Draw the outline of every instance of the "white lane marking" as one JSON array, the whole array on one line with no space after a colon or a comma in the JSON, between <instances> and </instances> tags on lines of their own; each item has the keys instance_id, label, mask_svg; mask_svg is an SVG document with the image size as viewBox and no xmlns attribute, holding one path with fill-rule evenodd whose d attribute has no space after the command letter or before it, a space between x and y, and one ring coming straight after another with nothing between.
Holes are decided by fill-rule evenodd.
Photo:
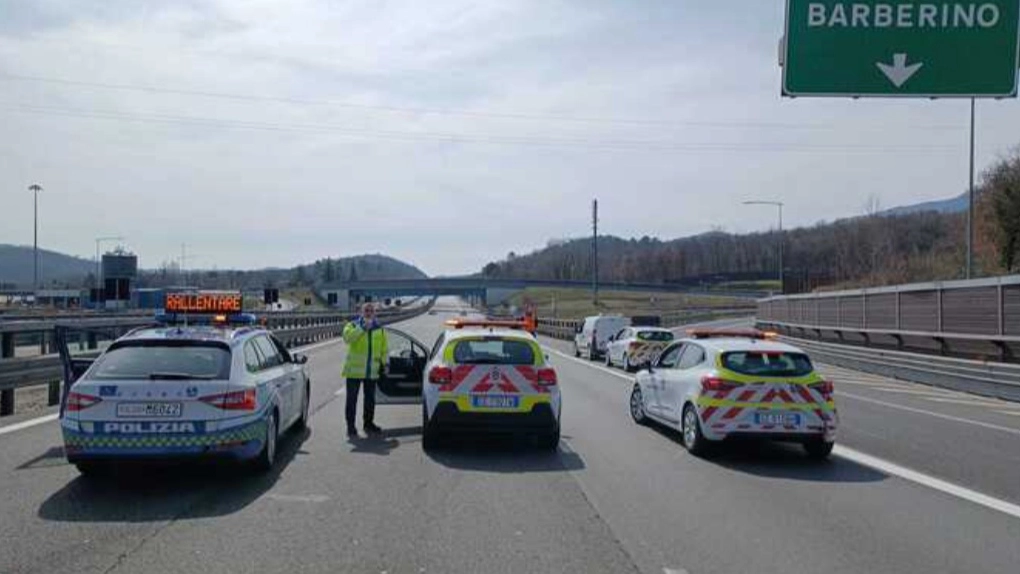
<instances>
[{"instance_id":1,"label":"white lane marking","mask_svg":"<svg viewBox=\"0 0 1020 574\"><path fill-rule=\"evenodd\" d=\"M266 498L283 502L323 503L329 500L329 497L324 495L297 495L275 494L266 494Z\"/></svg>"},{"instance_id":2,"label":"white lane marking","mask_svg":"<svg viewBox=\"0 0 1020 574\"><path fill-rule=\"evenodd\" d=\"M606 373L629 381L634 381L633 377L621 372L614 371L603 365L593 363L583 359L577 358L550 347L546 347L547 350L566 359L600 370Z\"/></svg>"},{"instance_id":3,"label":"white lane marking","mask_svg":"<svg viewBox=\"0 0 1020 574\"><path fill-rule=\"evenodd\" d=\"M1001 414L1003 414L1015 416L1020 416L1020 411L998 410L994 411Z\"/></svg>"},{"instance_id":4,"label":"white lane marking","mask_svg":"<svg viewBox=\"0 0 1020 574\"><path fill-rule=\"evenodd\" d=\"M670 568L664 567L663 570L664 574L688 574L688 570L681 568Z\"/></svg>"},{"instance_id":5,"label":"white lane marking","mask_svg":"<svg viewBox=\"0 0 1020 574\"><path fill-rule=\"evenodd\" d=\"M27 420L22 422L0 427L0 435L1 435L29 428L38 425L57 420L58 416L57 412L49 415Z\"/></svg>"},{"instance_id":6,"label":"white lane marking","mask_svg":"<svg viewBox=\"0 0 1020 574\"><path fill-rule=\"evenodd\" d=\"M953 395L935 390L931 390L913 389L901 387L888 387L874 386L873 389L884 392L905 394L918 395L929 397L944 397L946 398L953 397Z\"/></svg>"},{"instance_id":7,"label":"white lane marking","mask_svg":"<svg viewBox=\"0 0 1020 574\"><path fill-rule=\"evenodd\" d=\"M862 396L848 393L841 391L837 391L836 395L854 400L871 403L893 409L928 415L938 418L1000 431L1020 436L1020 429L1002 426L984 422L935 412L906 406L892 404Z\"/></svg>"},{"instance_id":8,"label":"white lane marking","mask_svg":"<svg viewBox=\"0 0 1020 574\"><path fill-rule=\"evenodd\" d=\"M341 388L335 392L334 395L337 396L344 394L345 390L345 388Z\"/></svg>"},{"instance_id":9,"label":"white lane marking","mask_svg":"<svg viewBox=\"0 0 1020 574\"><path fill-rule=\"evenodd\" d=\"M1020 506L974 491L899 465L837 444L832 453L840 457L904 479L945 493L1009 515L1020 519Z\"/></svg>"},{"instance_id":10,"label":"white lane marking","mask_svg":"<svg viewBox=\"0 0 1020 574\"><path fill-rule=\"evenodd\" d=\"M1011 405L991 401L987 399L973 398L957 398L952 395L943 395L945 396L933 397L927 397L927 400L938 402L958 404L975 406L1001 408L1007 408Z\"/></svg>"},{"instance_id":11,"label":"white lane marking","mask_svg":"<svg viewBox=\"0 0 1020 574\"><path fill-rule=\"evenodd\" d=\"M838 386L847 385L853 385L880 388L878 387L895 388L907 388L906 386L896 387L895 384L885 381L845 380L841 378L828 376L825 372L819 371L819 373L829 379L837 379L833 382Z\"/></svg>"}]
</instances>

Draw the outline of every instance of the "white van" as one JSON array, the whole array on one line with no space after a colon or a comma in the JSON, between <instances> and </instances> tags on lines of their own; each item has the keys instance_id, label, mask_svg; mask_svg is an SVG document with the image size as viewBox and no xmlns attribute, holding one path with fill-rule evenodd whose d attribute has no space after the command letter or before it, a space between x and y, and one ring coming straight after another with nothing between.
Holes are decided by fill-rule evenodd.
<instances>
[{"instance_id":1,"label":"white van","mask_svg":"<svg viewBox=\"0 0 1020 574\"><path fill-rule=\"evenodd\" d=\"M591 360L596 360L605 353L609 338L623 329L630 326L631 322L629 318L617 315L599 315L587 317L576 332L574 342L574 352L576 357L585 356Z\"/></svg>"}]
</instances>

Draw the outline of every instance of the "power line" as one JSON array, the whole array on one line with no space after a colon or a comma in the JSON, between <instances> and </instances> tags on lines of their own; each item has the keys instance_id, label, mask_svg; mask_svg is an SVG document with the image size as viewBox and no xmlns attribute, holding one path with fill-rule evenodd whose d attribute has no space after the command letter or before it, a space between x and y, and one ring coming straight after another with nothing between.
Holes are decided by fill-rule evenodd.
<instances>
[{"instance_id":1,"label":"power line","mask_svg":"<svg viewBox=\"0 0 1020 574\"><path fill-rule=\"evenodd\" d=\"M106 110L33 105L14 102L0 102L0 108L18 112L43 115L140 123L283 132L334 134L362 139L469 144L479 144L643 151L729 152L734 151L860 153L934 153L938 152L953 153L959 151L955 145L877 144L804 144L788 142L681 142L666 140L600 140L587 138L543 138L532 136L520 136L370 129L328 124L288 124L169 114L145 114Z\"/></svg>"},{"instance_id":2,"label":"power line","mask_svg":"<svg viewBox=\"0 0 1020 574\"><path fill-rule=\"evenodd\" d=\"M278 103L292 105L338 107L353 109L407 114L459 116L476 118L606 124L639 125L659 127L692 127L746 129L750 128L802 130L837 130L845 127L831 124L804 124L777 122L719 121L704 121L596 117L514 112L496 112L370 104L330 100L325 100L180 89L176 88L99 82L16 74L0 72L0 80L19 81L111 90L223 99L239 101ZM908 125L894 128L930 131L961 131L965 126L943 125L924 126ZM883 125L874 129L890 130L890 126Z\"/></svg>"}]
</instances>

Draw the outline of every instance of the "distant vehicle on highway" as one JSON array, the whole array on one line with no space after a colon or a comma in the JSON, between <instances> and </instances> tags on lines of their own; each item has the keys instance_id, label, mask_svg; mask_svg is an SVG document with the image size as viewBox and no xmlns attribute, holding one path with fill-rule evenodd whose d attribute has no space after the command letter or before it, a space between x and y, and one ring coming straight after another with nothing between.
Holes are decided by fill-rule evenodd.
<instances>
[{"instance_id":1,"label":"distant vehicle on highway","mask_svg":"<svg viewBox=\"0 0 1020 574\"><path fill-rule=\"evenodd\" d=\"M266 330L254 327L254 315L189 315L187 327L180 323L181 310L168 307L167 325L136 330L114 341L71 385L63 405L60 420L67 459L84 474L92 473L108 462L216 457L247 461L259 470L269 470L276 461L278 437L292 425L303 429L309 418L310 380L305 368L307 357L291 353ZM81 371L80 358L64 372ZM62 358L71 356L62 350Z\"/></svg>"},{"instance_id":2,"label":"distant vehicle on highway","mask_svg":"<svg viewBox=\"0 0 1020 574\"><path fill-rule=\"evenodd\" d=\"M492 432L531 436L542 449L556 449L560 439L561 396L556 371L548 364L536 338L525 330L523 322L484 320L454 320L449 322L452 328L442 333L436 341L426 370L428 382L425 386L422 406L423 448L432 449L444 436L462 433L470 435Z\"/></svg>"},{"instance_id":3,"label":"distant vehicle on highway","mask_svg":"<svg viewBox=\"0 0 1020 574\"><path fill-rule=\"evenodd\" d=\"M624 328L630 326L631 322L629 318L617 315L599 315L585 318L575 334L574 343L574 357L586 356L590 360L595 360L603 356L610 338Z\"/></svg>"},{"instance_id":4,"label":"distant vehicle on highway","mask_svg":"<svg viewBox=\"0 0 1020 574\"><path fill-rule=\"evenodd\" d=\"M655 327L627 327L611 336L606 347L605 358L607 366L619 365L626 371L631 372L647 366L674 338L674 333L667 329Z\"/></svg>"},{"instance_id":5,"label":"distant vehicle on highway","mask_svg":"<svg viewBox=\"0 0 1020 574\"><path fill-rule=\"evenodd\" d=\"M653 421L681 431L684 446L693 454L702 455L723 440L741 437L801 443L811 458L827 458L833 449L838 419L833 397L833 385L816 372L807 354L793 346L771 340L762 333L752 330L725 331L695 330L687 338L671 343L649 367L636 375L630 399L630 411L635 423L644 424Z\"/></svg>"}]
</instances>

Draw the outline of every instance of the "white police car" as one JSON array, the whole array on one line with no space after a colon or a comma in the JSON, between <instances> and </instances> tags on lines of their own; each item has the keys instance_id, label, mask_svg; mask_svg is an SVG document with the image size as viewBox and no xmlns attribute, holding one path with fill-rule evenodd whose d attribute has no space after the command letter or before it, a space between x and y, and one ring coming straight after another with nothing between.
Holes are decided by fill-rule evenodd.
<instances>
[{"instance_id":1,"label":"white police car","mask_svg":"<svg viewBox=\"0 0 1020 574\"><path fill-rule=\"evenodd\" d=\"M253 326L216 324L193 326L163 326L136 330L112 343L71 386L67 394L60 419L67 459L86 475L108 461L202 457L219 457L251 461L259 470L268 470L275 463L278 436L290 426L305 427L309 416L310 381L304 367L308 358L290 352L266 330Z\"/></svg>"}]
</instances>

